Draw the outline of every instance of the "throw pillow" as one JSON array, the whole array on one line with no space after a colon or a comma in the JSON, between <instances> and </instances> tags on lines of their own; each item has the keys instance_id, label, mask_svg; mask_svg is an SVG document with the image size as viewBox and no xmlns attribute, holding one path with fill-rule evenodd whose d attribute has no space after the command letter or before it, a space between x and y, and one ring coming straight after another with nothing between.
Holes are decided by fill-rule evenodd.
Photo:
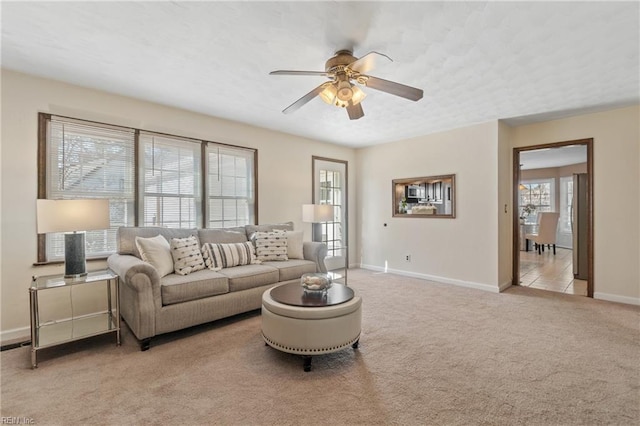
<instances>
[{"instance_id":1,"label":"throw pillow","mask_svg":"<svg viewBox=\"0 0 640 426\"><path fill-rule=\"evenodd\" d=\"M150 238L135 237L135 243L139 252L140 252L142 260L152 265L158 272L161 278L174 272L174 264L169 243L163 236L157 234L157 236Z\"/></svg>"},{"instance_id":2,"label":"throw pillow","mask_svg":"<svg viewBox=\"0 0 640 426\"><path fill-rule=\"evenodd\" d=\"M285 231L273 231L269 232L255 232L255 241L257 257L259 261L281 261L288 260L287 251L287 239Z\"/></svg>"},{"instance_id":3,"label":"throw pillow","mask_svg":"<svg viewBox=\"0 0 640 426\"><path fill-rule=\"evenodd\" d=\"M303 248L303 231L286 231L287 245L287 257L290 259L304 259Z\"/></svg>"},{"instance_id":4,"label":"throw pillow","mask_svg":"<svg viewBox=\"0 0 640 426\"><path fill-rule=\"evenodd\" d=\"M201 270L205 268L204 260L200 251L198 239L193 235L186 238L173 238L170 245L171 249L171 254L173 258L175 272L180 275L187 275L198 270Z\"/></svg>"},{"instance_id":5,"label":"throw pillow","mask_svg":"<svg viewBox=\"0 0 640 426\"><path fill-rule=\"evenodd\" d=\"M202 252L205 264L209 269L216 271L226 268L236 266L261 263L257 258L255 248L251 242L245 242L243 243L205 243L202 247Z\"/></svg>"},{"instance_id":6,"label":"throw pillow","mask_svg":"<svg viewBox=\"0 0 640 426\"><path fill-rule=\"evenodd\" d=\"M284 223L274 224L252 225L245 225L245 231L248 238L250 238L254 233L259 232L269 232L282 229L283 230L294 231L294 226L293 222L286 222Z\"/></svg>"}]
</instances>

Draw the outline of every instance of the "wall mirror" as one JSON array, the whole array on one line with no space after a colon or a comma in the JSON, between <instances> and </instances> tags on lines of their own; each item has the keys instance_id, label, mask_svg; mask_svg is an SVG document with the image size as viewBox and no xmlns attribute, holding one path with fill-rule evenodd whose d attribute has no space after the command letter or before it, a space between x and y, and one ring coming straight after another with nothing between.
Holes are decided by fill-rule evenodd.
<instances>
[{"instance_id":1,"label":"wall mirror","mask_svg":"<svg viewBox=\"0 0 640 426\"><path fill-rule=\"evenodd\" d=\"M399 217L432 218L455 218L455 174L447 175L420 177L413 178L395 179L392 182L393 217Z\"/></svg>"}]
</instances>

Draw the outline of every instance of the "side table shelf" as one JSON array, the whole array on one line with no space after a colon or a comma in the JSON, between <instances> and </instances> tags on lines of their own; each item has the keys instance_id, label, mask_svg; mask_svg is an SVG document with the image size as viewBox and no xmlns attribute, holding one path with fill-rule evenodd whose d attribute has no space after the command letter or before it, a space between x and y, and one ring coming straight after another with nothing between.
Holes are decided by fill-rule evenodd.
<instances>
[{"instance_id":1,"label":"side table shelf","mask_svg":"<svg viewBox=\"0 0 640 426\"><path fill-rule=\"evenodd\" d=\"M37 368L37 351L62 344L98 335L114 332L116 333L116 344L120 345L119 285L119 279L118 275L109 270L89 272L86 276L78 278L66 278L62 275L55 275L39 277L34 276L29 290L30 298L31 328L31 358L32 368ZM39 316L40 307L38 299L38 294L43 291L99 282L106 282L107 298L107 311L60 320L41 323ZM112 300L112 287L115 291L115 304Z\"/></svg>"},{"instance_id":2,"label":"side table shelf","mask_svg":"<svg viewBox=\"0 0 640 426\"><path fill-rule=\"evenodd\" d=\"M333 253L339 253L339 255L329 256L325 258L325 264L327 268L327 273L333 281L331 282L348 285L347 279L348 269L347 253L348 247L346 246L341 246L340 248L332 249Z\"/></svg>"}]
</instances>

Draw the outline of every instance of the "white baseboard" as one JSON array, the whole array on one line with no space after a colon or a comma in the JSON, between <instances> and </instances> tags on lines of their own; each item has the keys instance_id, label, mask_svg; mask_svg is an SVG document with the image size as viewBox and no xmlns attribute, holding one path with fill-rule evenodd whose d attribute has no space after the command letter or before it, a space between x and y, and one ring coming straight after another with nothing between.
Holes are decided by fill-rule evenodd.
<instances>
[{"instance_id":1,"label":"white baseboard","mask_svg":"<svg viewBox=\"0 0 640 426\"><path fill-rule=\"evenodd\" d=\"M448 278L400 270L390 269L385 270L385 268L373 265L360 264L360 268L380 272L391 273L393 274L415 278L447 284L450 284L462 287L470 288L497 293L503 290L499 288L488 284L479 283Z\"/></svg>"},{"instance_id":2,"label":"white baseboard","mask_svg":"<svg viewBox=\"0 0 640 426\"><path fill-rule=\"evenodd\" d=\"M635 305L640 305L640 298L637 298L612 294L598 292L594 292L594 299L598 299L608 301L626 304Z\"/></svg>"},{"instance_id":3,"label":"white baseboard","mask_svg":"<svg viewBox=\"0 0 640 426\"><path fill-rule=\"evenodd\" d=\"M2 345L19 342L28 341L31 339L30 334L30 326L13 329L0 332L0 345Z\"/></svg>"},{"instance_id":4,"label":"white baseboard","mask_svg":"<svg viewBox=\"0 0 640 426\"><path fill-rule=\"evenodd\" d=\"M485 284L454 279L400 270L390 269L385 270L382 266L368 265L361 264L360 268L380 272L384 272L442 283L455 285L463 287L472 288L497 293L502 292L511 286L511 281L501 283L498 288ZM640 298L631 297L605 293L595 292L593 298L607 301L633 305L640 305Z\"/></svg>"}]
</instances>

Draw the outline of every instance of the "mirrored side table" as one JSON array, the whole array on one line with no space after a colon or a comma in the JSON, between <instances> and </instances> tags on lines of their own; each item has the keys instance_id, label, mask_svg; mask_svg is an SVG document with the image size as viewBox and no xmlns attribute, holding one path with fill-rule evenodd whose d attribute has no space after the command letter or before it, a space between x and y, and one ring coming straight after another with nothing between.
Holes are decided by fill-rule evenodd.
<instances>
[{"instance_id":1,"label":"mirrored side table","mask_svg":"<svg viewBox=\"0 0 640 426\"><path fill-rule=\"evenodd\" d=\"M37 368L37 351L62 344L90 337L113 332L116 332L116 344L120 345L119 285L119 276L110 270L103 270L90 272L85 276L77 278L66 278L62 275L34 276L29 289L30 299L31 334L31 358L32 368ZM101 282L105 283L107 296L107 310L84 315L57 320L40 322L40 304L38 296L44 291L53 291L66 288L71 292L73 287L76 286ZM73 298L71 298L72 311L73 313Z\"/></svg>"},{"instance_id":2,"label":"mirrored side table","mask_svg":"<svg viewBox=\"0 0 640 426\"><path fill-rule=\"evenodd\" d=\"M331 278L332 282L347 285L347 277L348 269L347 258L348 246L343 246L333 250L334 256L329 256L325 258L325 264L327 269L327 273Z\"/></svg>"}]
</instances>

